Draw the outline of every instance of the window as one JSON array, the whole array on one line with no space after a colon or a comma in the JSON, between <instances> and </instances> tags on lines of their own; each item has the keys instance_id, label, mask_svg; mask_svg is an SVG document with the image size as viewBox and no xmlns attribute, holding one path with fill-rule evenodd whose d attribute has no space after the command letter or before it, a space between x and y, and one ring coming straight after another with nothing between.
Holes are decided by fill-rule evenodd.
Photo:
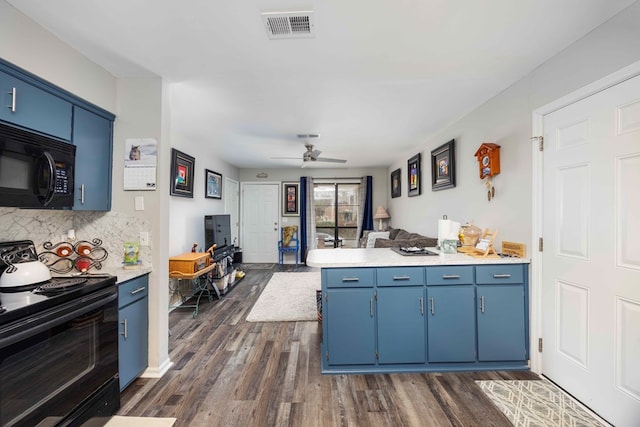
<instances>
[{"instance_id":1,"label":"window","mask_svg":"<svg viewBox=\"0 0 640 427\"><path fill-rule=\"evenodd\" d=\"M358 214L360 203L360 183L315 183L314 188L314 198L316 231L318 239L318 247L357 247L357 228L360 221Z\"/></svg>"}]
</instances>

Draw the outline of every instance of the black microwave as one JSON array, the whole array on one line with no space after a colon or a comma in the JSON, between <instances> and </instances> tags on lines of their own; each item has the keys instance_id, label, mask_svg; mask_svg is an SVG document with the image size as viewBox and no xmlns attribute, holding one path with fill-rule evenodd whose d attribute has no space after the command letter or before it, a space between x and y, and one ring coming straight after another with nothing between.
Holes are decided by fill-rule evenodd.
<instances>
[{"instance_id":1,"label":"black microwave","mask_svg":"<svg viewBox=\"0 0 640 427\"><path fill-rule=\"evenodd\" d=\"M0 206L27 208L59 208L72 207L74 203L74 176L76 147L71 144L0 123Z\"/></svg>"}]
</instances>

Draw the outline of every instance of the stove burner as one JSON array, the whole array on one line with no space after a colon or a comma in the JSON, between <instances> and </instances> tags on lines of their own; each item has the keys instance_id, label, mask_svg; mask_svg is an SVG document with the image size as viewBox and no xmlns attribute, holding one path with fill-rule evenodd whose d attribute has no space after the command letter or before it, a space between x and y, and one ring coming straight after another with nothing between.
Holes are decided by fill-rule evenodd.
<instances>
[{"instance_id":1,"label":"stove burner","mask_svg":"<svg viewBox=\"0 0 640 427\"><path fill-rule=\"evenodd\" d=\"M39 293L54 293L61 292L69 290L74 289L81 286L87 282L87 278L72 278L68 279L60 279L52 282L46 283L40 286L33 291Z\"/></svg>"}]
</instances>

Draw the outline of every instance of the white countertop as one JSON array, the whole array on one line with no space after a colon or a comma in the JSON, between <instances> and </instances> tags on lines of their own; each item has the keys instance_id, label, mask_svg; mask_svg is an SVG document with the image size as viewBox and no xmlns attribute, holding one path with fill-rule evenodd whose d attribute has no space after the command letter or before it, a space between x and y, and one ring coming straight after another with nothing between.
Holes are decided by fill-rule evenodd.
<instances>
[{"instance_id":1,"label":"white countertop","mask_svg":"<svg viewBox=\"0 0 640 427\"><path fill-rule=\"evenodd\" d=\"M424 256L420 255L408 256L401 255L388 248L338 248L334 249L315 249L310 251L307 257L307 265L314 267L368 267L419 266L454 265L500 264L515 264L530 263L530 259L509 257L505 258L479 258L460 253L454 254L445 254L434 248L429 249L440 254L436 256Z\"/></svg>"}]
</instances>

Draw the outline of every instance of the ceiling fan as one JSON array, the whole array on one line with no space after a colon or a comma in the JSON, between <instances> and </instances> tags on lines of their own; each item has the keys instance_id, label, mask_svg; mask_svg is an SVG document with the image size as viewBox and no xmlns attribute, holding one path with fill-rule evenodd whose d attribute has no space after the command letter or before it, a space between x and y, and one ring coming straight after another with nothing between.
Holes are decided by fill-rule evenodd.
<instances>
[{"instance_id":1,"label":"ceiling fan","mask_svg":"<svg viewBox=\"0 0 640 427\"><path fill-rule=\"evenodd\" d=\"M306 164L304 163L317 161L320 162L346 163L346 160L342 159L329 158L325 157L319 157L322 151L314 149L314 145L306 141L305 146L307 151L303 153L302 157L303 163L303 168ZM272 159L299 159L299 157L272 157ZM307 136L309 135L298 135L298 137Z\"/></svg>"}]
</instances>

